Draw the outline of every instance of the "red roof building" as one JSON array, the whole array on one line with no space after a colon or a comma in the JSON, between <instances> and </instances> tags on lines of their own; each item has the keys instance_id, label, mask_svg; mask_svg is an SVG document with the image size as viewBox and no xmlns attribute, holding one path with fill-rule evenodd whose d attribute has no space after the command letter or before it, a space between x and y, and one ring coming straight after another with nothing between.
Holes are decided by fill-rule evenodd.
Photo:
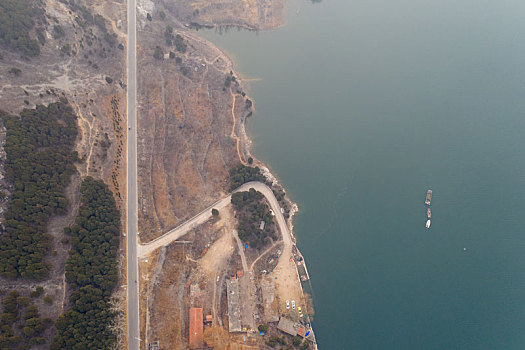
<instances>
[{"instance_id":1,"label":"red roof building","mask_svg":"<svg viewBox=\"0 0 525 350\"><path fill-rule=\"evenodd\" d=\"M197 349L202 348L204 344L203 337L203 315L202 308L191 308L189 311L189 349Z\"/></svg>"}]
</instances>

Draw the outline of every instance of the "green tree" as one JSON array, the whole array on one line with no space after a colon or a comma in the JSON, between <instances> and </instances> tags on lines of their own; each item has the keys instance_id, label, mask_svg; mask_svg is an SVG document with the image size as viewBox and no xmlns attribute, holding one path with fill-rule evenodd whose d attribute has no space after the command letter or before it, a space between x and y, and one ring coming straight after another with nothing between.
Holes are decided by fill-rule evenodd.
<instances>
[{"instance_id":1,"label":"green tree","mask_svg":"<svg viewBox=\"0 0 525 350\"><path fill-rule=\"evenodd\" d=\"M69 258L66 263L66 279L73 291L70 300L72 306L70 310L60 316L56 323L57 332L50 349L103 349L112 348L116 341L115 336L109 328L114 316L110 310L109 299L116 285L118 273L117 268L117 253L119 244L120 218L113 195L106 185L102 181L87 177L81 185L81 200L82 204L74 224L68 232L71 236L72 247Z\"/></svg>"},{"instance_id":2,"label":"green tree","mask_svg":"<svg viewBox=\"0 0 525 350\"><path fill-rule=\"evenodd\" d=\"M174 39L174 44L176 48L176 50L182 53L185 53L187 49L187 45L184 40L184 39L181 35L177 34Z\"/></svg>"},{"instance_id":3,"label":"green tree","mask_svg":"<svg viewBox=\"0 0 525 350\"><path fill-rule=\"evenodd\" d=\"M55 39L63 38L65 35L65 33L61 25L54 25L53 30L53 34L52 34Z\"/></svg>"},{"instance_id":4,"label":"green tree","mask_svg":"<svg viewBox=\"0 0 525 350\"><path fill-rule=\"evenodd\" d=\"M213 216L217 217L218 215L219 217L219 211L215 208L214 207L211 211Z\"/></svg>"},{"instance_id":5,"label":"green tree","mask_svg":"<svg viewBox=\"0 0 525 350\"><path fill-rule=\"evenodd\" d=\"M38 56L40 53L40 46L38 41L30 36L30 32L34 29L35 20L45 20L43 10L36 2L29 0L0 0L0 43L10 49L16 50L28 56Z\"/></svg>"},{"instance_id":6,"label":"green tree","mask_svg":"<svg viewBox=\"0 0 525 350\"><path fill-rule=\"evenodd\" d=\"M63 193L75 170L74 163L77 159L77 154L73 150L77 134L76 116L66 100L46 106L39 105L34 109L24 109L19 117L0 112L0 117L3 121L7 131L5 145L6 159L4 165L7 181L13 185L13 192L4 215L4 229L0 236L0 275L9 278L17 277L43 279L48 275L49 265L43 260L51 248L51 241L46 232L49 220L52 215L66 213L68 201Z\"/></svg>"},{"instance_id":7,"label":"green tree","mask_svg":"<svg viewBox=\"0 0 525 350\"><path fill-rule=\"evenodd\" d=\"M155 58L159 60L163 59L164 55L164 53L161 47L160 46L156 46L153 56Z\"/></svg>"}]
</instances>

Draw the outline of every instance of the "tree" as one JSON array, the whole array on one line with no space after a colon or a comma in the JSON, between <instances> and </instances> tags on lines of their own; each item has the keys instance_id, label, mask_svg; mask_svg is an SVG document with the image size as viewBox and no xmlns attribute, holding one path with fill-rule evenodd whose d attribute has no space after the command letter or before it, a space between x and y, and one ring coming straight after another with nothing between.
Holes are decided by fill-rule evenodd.
<instances>
[{"instance_id":1,"label":"tree","mask_svg":"<svg viewBox=\"0 0 525 350\"><path fill-rule=\"evenodd\" d=\"M175 41L175 37L173 34L173 28L169 25L167 25L165 29L165 33L164 33L166 44L166 45L170 46L173 45L174 39Z\"/></svg>"},{"instance_id":2,"label":"tree","mask_svg":"<svg viewBox=\"0 0 525 350\"><path fill-rule=\"evenodd\" d=\"M33 29L35 24L35 20L45 20L43 9L34 2L27 0L2 0L0 3L0 43L10 49L16 50L28 56L38 56L40 53L40 47L39 42L35 39L30 37L30 33Z\"/></svg>"},{"instance_id":3,"label":"tree","mask_svg":"<svg viewBox=\"0 0 525 350\"><path fill-rule=\"evenodd\" d=\"M219 211L215 208L214 207L211 211L213 216L217 217L218 215L219 217Z\"/></svg>"},{"instance_id":4,"label":"tree","mask_svg":"<svg viewBox=\"0 0 525 350\"><path fill-rule=\"evenodd\" d=\"M50 250L51 244L50 236L46 233L49 220L52 215L65 213L68 204L64 191L75 169L74 163L77 159L77 154L73 150L77 134L76 117L66 99L52 104L47 107L40 105L33 109L24 109L19 116L11 116L0 112L0 117L3 121L7 131L5 145L6 159L4 165L7 180L13 187L13 192L4 214L3 231L0 237L0 275L10 278L19 277L41 279L45 278L49 271L49 265L43 260Z\"/></svg>"},{"instance_id":5,"label":"tree","mask_svg":"<svg viewBox=\"0 0 525 350\"><path fill-rule=\"evenodd\" d=\"M177 34L174 39L174 43L177 51L181 52L182 53L186 52L187 48L187 44L184 42L184 38L181 35Z\"/></svg>"},{"instance_id":6,"label":"tree","mask_svg":"<svg viewBox=\"0 0 525 350\"><path fill-rule=\"evenodd\" d=\"M297 347L301 345L302 338L298 336L294 336L292 339L292 344Z\"/></svg>"},{"instance_id":7,"label":"tree","mask_svg":"<svg viewBox=\"0 0 525 350\"><path fill-rule=\"evenodd\" d=\"M107 186L102 181L87 177L81 185L81 206L74 224L69 231L72 243L72 248L66 264L66 280L73 291L70 300L72 305L71 309L60 316L56 323L57 332L50 349L103 349L112 348L116 340L109 327L115 315L110 311L109 300L117 282L117 255L119 243L120 223L120 218L113 195Z\"/></svg>"},{"instance_id":8,"label":"tree","mask_svg":"<svg viewBox=\"0 0 525 350\"><path fill-rule=\"evenodd\" d=\"M233 167L229 170L230 180L230 191L232 191L243 184L247 182L253 181L266 182L266 178L262 175L258 167L254 167L246 166L242 164Z\"/></svg>"},{"instance_id":9,"label":"tree","mask_svg":"<svg viewBox=\"0 0 525 350\"><path fill-rule=\"evenodd\" d=\"M156 46L153 56L155 58L161 60L159 59L163 59L164 55L164 53L161 47L160 46Z\"/></svg>"},{"instance_id":10,"label":"tree","mask_svg":"<svg viewBox=\"0 0 525 350\"><path fill-rule=\"evenodd\" d=\"M63 26L58 25L54 25L53 30L53 34L52 34L55 39L63 38L65 35L65 33L62 27Z\"/></svg>"},{"instance_id":11,"label":"tree","mask_svg":"<svg viewBox=\"0 0 525 350\"><path fill-rule=\"evenodd\" d=\"M150 13L147 13L147 19L148 21L152 21L152 17Z\"/></svg>"},{"instance_id":12,"label":"tree","mask_svg":"<svg viewBox=\"0 0 525 350\"><path fill-rule=\"evenodd\" d=\"M258 328L259 331L263 333L267 333L268 331L268 326L266 325L259 325Z\"/></svg>"}]
</instances>

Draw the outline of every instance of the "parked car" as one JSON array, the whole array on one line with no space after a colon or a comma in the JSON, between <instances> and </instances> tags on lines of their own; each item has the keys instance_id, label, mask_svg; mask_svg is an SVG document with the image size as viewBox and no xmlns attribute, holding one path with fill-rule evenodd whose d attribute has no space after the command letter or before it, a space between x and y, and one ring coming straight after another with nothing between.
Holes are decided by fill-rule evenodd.
<instances>
[{"instance_id":1,"label":"parked car","mask_svg":"<svg viewBox=\"0 0 525 350\"><path fill-rule=\"evenodd\" d=\"M292 302L292 309L295 310L296 304L295 305L295 300L292 300L291 304Z\"/></svg>"},{"instance_id":2,"label":"parked car","mask_svg":"<svg viewBox=\"0 0 525 350\"><path fill-rule=\"evenodd\" d=\"M286 309L290 309L290 304L289 300L286 300Z\"/></svg>"}]
</instances>

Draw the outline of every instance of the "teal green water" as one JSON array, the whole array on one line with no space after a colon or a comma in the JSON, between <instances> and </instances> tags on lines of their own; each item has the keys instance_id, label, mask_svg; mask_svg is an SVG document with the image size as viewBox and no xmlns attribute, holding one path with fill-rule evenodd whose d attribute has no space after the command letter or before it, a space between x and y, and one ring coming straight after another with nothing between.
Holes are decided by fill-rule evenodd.
<instances>
[{"instance_id":1,"label":"teal green water","mask_svg":"<svg viewBox=\"0 0 525 350\"><path fill-rule=\"evenodd\" d=\"M230 54L243 77L262 79L250 84L249 94L255 99L257 111L247 124L256 156L270 165L301 209L295 221L295 233L309 266L316 310L314 326L321 349L525 349L525 231L521 217L525 210L525 40L524 1L452 0L356 0L326 0L316 5L305 1L291 6L287 27L269 32L255 33L233 30L222 35L211 32L203 33ZM426 231L425 192L433 188L432 228Z\"/></svg>"}]
</instances>

